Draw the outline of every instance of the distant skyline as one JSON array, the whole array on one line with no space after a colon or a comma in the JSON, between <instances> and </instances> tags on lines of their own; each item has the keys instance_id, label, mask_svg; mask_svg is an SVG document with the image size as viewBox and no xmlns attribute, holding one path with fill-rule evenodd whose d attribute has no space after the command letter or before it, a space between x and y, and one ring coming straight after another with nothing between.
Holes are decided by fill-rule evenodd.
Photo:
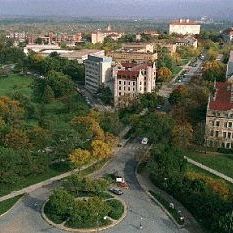
<instances>
[{"instance_id":1,"label":"distant skyline","mask_svg":"<svg viewBox=\"0 0 233 233\"><path fill-rule=\"evenodd\" d=\"M62 16L85 17L119 17L158 18L174 18L183 17L198 18L202 16L206 16L214 18L218 18L233 19L233 0L0 0L0 16Z\"/></svg>"}]
</instances>

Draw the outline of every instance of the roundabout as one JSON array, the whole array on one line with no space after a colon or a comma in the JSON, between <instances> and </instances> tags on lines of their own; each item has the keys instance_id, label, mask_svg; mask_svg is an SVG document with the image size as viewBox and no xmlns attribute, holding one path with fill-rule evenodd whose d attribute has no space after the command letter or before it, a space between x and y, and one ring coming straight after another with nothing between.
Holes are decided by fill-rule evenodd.
<instances>
[{"instance_id":1,"label":"roundabout","mask_svg":"<svg viewBox=\"0 0 233 233\"><path fill-rule=\"evenodd\" d=\"M70 232L97 232L108 229L115 226L123 220L127 214L127 207L124 201L118 197L106 191L109 185L107 181L103 179L97 179L93 180L89 178L81 178L75 175L66 180L62 187L54 191L47 201L43 204L41 213L44 220L50 225L58 229ZM75 188L74 184L78 185Z\"/></svg>"}]
</instances>

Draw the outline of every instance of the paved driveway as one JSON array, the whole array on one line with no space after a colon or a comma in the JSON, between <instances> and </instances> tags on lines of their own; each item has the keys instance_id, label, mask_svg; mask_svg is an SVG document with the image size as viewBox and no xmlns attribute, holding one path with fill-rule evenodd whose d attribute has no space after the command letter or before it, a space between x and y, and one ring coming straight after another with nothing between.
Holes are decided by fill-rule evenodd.
<instances>
[{"instance_id":1,"label":"paved driveway","mask_svg":"<svg viewBox=\"0 0 233 233\"><path fill-rule=\"evenodd\" d=\"M128 206L128 214L124 220L114 228L104 231L106 233L133 233L137 232L152 233L189 233L184 229L178 229L161 209L152 202L139 186L134 172L136 164L135 157L136 153L140 152L142 146L138 144L128 143L125 147L120 150L118 156L114 158L111 162L100 171L95 174L95 176L101 175L105 173L110 173L114 171L117 171L124 176L129 185L130 189L125 191L121 197L124 199ZM54 184L49 186L39 189L27 195L24 199L17 203L12 210L0 219L0 233L63 233L63 232L48 225L41 217L40 210L42 203L48 198L49 194L56 184ZM140 222L144 228L139 230Z\"/></svg>"}]
</instances>

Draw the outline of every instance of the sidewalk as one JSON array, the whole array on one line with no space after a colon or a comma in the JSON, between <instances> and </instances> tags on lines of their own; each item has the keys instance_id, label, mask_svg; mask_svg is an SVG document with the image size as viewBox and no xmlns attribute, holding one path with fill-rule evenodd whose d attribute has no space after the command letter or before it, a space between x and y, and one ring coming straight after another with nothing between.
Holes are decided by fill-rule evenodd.
<instances>
[{"instance_id":1,"label":"sidewalk","mask_svg":"<svg viewBox=\"0 0 233 233\"><path fill-rule=\"evenodd\" d=\"M209 167L202 164L203 163L196 162L196 161L189 158L185 156L185 160L186 158L188 162L189 163L202 169L209 172L210 173L215 175L233 184L233 178L229 177L224 174L217 171Z\"/></svg>"},{"instance_id":2,"label":"sidewalk","mask_svg":"<svg viewBox=\"0 0 233 233\"><path fill-rule=\"evenodd\" d=\"M149 191L153 191L157 193L160 193L163 198L170 202L174 203L174 204L182 213L185 218L185 226L184 228L188 230L191 233L203 233L203 231L200 226L191 214L181 203L176 200L171 196L164 191L155 186L150 180L147 173L142 173L144 174L137 174L138 181L144 190Z\"/></svg>"}]
</instances>

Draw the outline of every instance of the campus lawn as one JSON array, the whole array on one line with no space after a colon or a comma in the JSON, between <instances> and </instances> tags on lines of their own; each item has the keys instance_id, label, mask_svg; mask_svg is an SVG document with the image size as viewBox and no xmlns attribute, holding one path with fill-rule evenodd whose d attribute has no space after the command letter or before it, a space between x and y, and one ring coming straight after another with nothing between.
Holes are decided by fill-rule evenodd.
<instances>
[{"instance_id":1,"label":"campus lawn","mask_svg":"<svg viewBox=\"0 0 233 233\"><path fill-rule=\"evenodd\" d=\"M220 172L232 178L233 178L233 155L231 154L223 154L219 153L209 152L207 154L195 152L189 152L191 153L187 153L187 157L188 157L198 162L202 163L202 164Z\"/></svg>"},{"instance_id":2,"label":"campus lawn","mask_svg":"<svg viewBox=\"0 0 233 233\"><path fill-rule=\"evenodd\" d=\"M0 215L1 215L8 211L22 196L21 195L1 202L0 203Z\"/></svg>"},{"instance_id":3,"label":"campus lawn","mask_svg":"<svg viewBox=\"0 0 233 233\"><path fill-rule=\"evenodd\" d=\"M22 76L18 74L13 74L6 77L1 77L0 75L0 96L8 96L12 94L12 93L16 91L25 95L30 96L32 91L31 89L31 85L33 80L31 77L23 76Z\"/></svg>"}]
</instances>

